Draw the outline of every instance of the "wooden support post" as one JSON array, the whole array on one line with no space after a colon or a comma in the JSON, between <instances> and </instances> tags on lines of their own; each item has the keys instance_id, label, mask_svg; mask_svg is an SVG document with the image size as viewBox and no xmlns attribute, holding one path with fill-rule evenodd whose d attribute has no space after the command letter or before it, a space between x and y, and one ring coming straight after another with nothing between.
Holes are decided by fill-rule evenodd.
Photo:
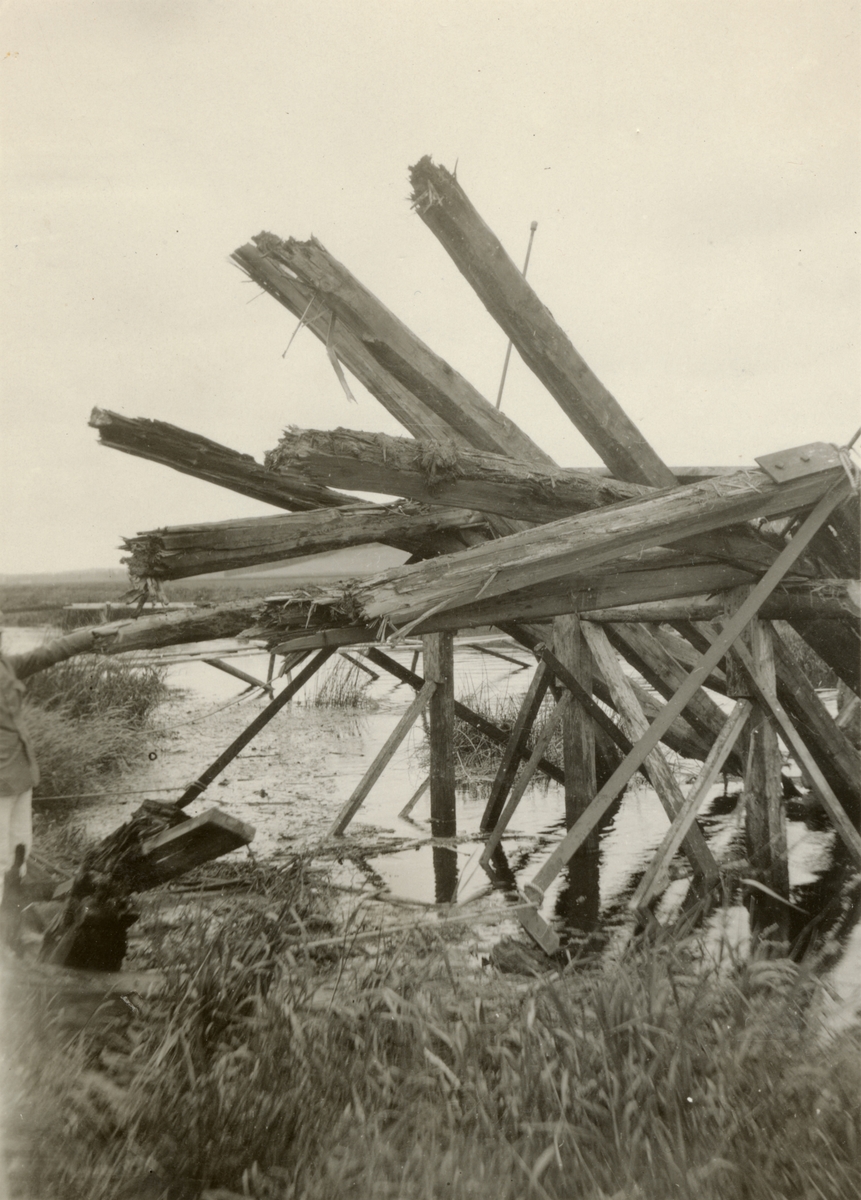
<instances>
[{"instance_id":1,"label":"wooden support post","mask_svg":"<svg viewBox=\"0 0 861 1200\"><path fill-rule=\"evenodd\" d=\"M702 684L767 598L795 563L836 506L844 499L849 486L848 481L841 479L825 494L808 515L800 528L730 620L672 699L665 706L644 735L599 791L589 808L566 835L523 891L533 903L518 918L525 929L542 947L551 944L553 932L537 911L546 889L573 855L684 707L688 700ZM861 864L861 840L801 743L800 750L807 758L819 778L817 782L825 803L834 806L833 819L857 861ZM788 735L791 745L793 734L800 743L794 730ZM773 712L777 713L778 704L775 699Z\"/></svg>"},{"instance_id":2,"label":"wooden support post","mask_svg":"<svg viewBox=\"0 0 861 1200\"><path fill-rule=\"evenodd\" d=\"M566 708L562 725L565 784L565 802L566 828L570 829L589 804L597 791L595 760L595 734L591 716L575 697L574 703ZM580 619L575 613L555 617L553 624L553 650L560 662L568 668L590 695L592 691L592 653L582 633ZM586 849L597 849L597 832L593 831Z\"/></svg>"},{"instance_id":3,"label":"wooden support post","mask_svg":"<svg viewBox=\"0 0 861 1200\"><path fill-rule=\"evenodd\" d=\"M679 848L709 790L714 783L734 745L744 729L752 709L750 701L741 699L733 709L702 768L642 878L630 902L630 908L634 911L644 912L652 900L666 884L666 869Z\"/></svg>"},{"instance_id":4,"label":"wooden support post","mask_svg":"<svg viewBox=\"0 0 861 1200\"><path fill-rule=\"evenodd\" d=\"M786 900L789 894L788 857L780 775L781 760L776 731L767 709L755 704L749 725L748 748L744 787L746 827L746 848L753 876ZM754 619L748 629L753 667L760 689L776 695L776 677L770 627L765 621ZM776 923L782 930L787 913L784 906L767 905L767 915L761 912L757 901L757 914L765 925Z\"/></svg>"},{"instance_id":5,"label":"wooden support post","mask_svg":"<svg viewBox=\"0 0 861 1200\"><path fill-rule=\"evenodd\" d=\"M602 673L631 740L637 742L642 739L649 726L638 700L602 627L583 622L584 636L592 652L596 666ZM660 749L657 745L645 760L644 765L651 783L671 821L684 803L684 797ZM682 845L695 873L709 883L715 883L719 876L717 865L698 826L692 825Z\"/></svg>"},{"instance_id":6,"label":"wooden support post","mask_svg":"<svg viewBox=\"0 0 861 1200\"><path fill-rule=\"evenodd\" d=\"M514 779L519 764L522 758L536 717L547 690L549 679L549 671L543 663L537 667L523 700L499 765L480 824L480 829L485 832L493 828L497 822Z\"/></svg>"},{"instance_id":7,"label":"wooden support post","mask_svg":"<svg viewBox=\"0 0 861 1200\"><path fill-rule=\"evenodd\" d=\"M428 681L418 693L375 758L369 769L340 812L330 830L330 836L341 836L399 746L419 716L431 701L437 689L437 684Z\"/></svg>"},{"instance_id":8,"label":"wooden support post","mask_svg":"<svg viewBox=\"0 0 861 1200\"><path fill-rule=\"evenodd\" d=\"M425 678L436 685L430 704L430 797L432 833L434 837L452 837L456 834L455 779L453 745L455 708L454 691L453 635L446 633L426 635L423 640Z\"/></svg>"}]
</instances>

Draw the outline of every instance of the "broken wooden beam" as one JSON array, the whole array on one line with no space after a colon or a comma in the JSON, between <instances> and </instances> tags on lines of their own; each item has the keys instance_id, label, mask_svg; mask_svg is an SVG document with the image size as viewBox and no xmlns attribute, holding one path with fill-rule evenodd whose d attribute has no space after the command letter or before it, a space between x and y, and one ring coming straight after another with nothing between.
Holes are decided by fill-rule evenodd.
<instances>
[{"instance_id":1,"label":"broken wooden beam","mask_svg":"<svg viewBox=\"0 0 861 1200\"><path fill-rule=\"evenodd\" d=\"M367 617L385 617L395 622L415 621L432 612L463 605L594 567L647 548L664 545L751 519L797 511L816 503L840 477L841 470L832 469L776 484L763 472L755 471L704 481L578 515L521 532L430 562L395 569L360 587L359 595Z\"/></svg>"},{"instance_id":2,"label":"broken wooden beam","mask_svg":"<svg viewBox=\"0 0 861 1200\"><path fill-rule=\"evenodd\" d=\"M193 868L251 843L255 835L254 827L217 809L213 808L143 841L140 848L141 860L129 877L129 888L135 892L158 886L180 876Z\"/></svg>"},{"instance_id":3,"label":"broken wooden beam","mask_svg":"<svg viewBox=\"0 0 861 1200\"><path fill-rule=\"evenodd\" d=\"M283 516L249 518L168 527L142 532L124 539L123 549L130 553L123 559L133 580L166 581L269 563L375 542L398 546L423 557L467 547L457 533L464 528L487 529L483 516L457 508L430 507L406 501L384 506L357 501L354 505L319 509ZM444 544L438 536L446 532L452 534Z\"/></svg>"},{"instance_id":4,"label":"broken wooden beam","mask_svg":"<svg viewBox=\"0 0 861 1200\"><path fill-rule=\"evenodd\" d=\"M246 454L231 449L203 436L162 421L145 418L130 418L106 409L93 408L88 424L99 431L100 444L167 466L175 470L291 512L361 503L360 499L309 482L306 478L283 471L275 474Z\"/></svg>"},{"instance_id":5,"label":"broken wooden beam","mask_svg":"<svg viewBox=\"0 0 861 1200\"><path fill-rule=\"evenodd\" d=\"M539 523L651 493L651 488L599 477L587 472L535 464L448 443L409 439L339 428L333 431L289 429L285 431L276 448L266 454L267 466L330 487L410 497L428 503L457 506Z\"/></svg>"},{"instance_id":6,"label":"broken wooden beam","mask_svg":"<svg viewBox=\"0 0 861 1200\"><path fill-rule=\"evenodd\" d=\"M415 436L447 441L454 437L480 449L547 464L553 461L523 432L425 344L317 241L282 240L270 233L261 233L231 256L262 287L304 320L306 325L355 376Z\"/></svg>"},{"instance_id":7,"label":"broken wooden beam","mask_svg":"<svg viewBox=\"0 0 861 1200\"><path fill-rule=\"evenodd\" d=\"M411 168L412 202L419 216L433 232L490 313L511 340L526 363L618 479L661 487L673 487L675 478L605 386L595 376L469 200L455 176L426 156Z\"/></svg>"}]
</instances>

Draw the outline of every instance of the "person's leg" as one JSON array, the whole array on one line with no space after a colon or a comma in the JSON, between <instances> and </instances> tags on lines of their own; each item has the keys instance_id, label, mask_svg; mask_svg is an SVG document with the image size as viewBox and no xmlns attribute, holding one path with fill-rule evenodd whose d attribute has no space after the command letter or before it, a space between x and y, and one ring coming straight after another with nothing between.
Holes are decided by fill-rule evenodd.
<instances>
[{"instance_id":1,"label":"person's leg","mask_svg":"<svg viewBox=\"0 0 861 1200\"><path fill-rule=\"evenodd\" d=\"M21 845L25 847L24 856L24 863L20 872L22 878L26 872L26 858L30 851L33 839L32 828L32 788L13 799L9 821L8 844L11 848L13 860L17 846Z\"/></svg>"},{"instance_id":2,"label":"person's leg","mask_svg":"<svg viewBox=\"0 0 861 1200\"><path fill-rule=\"evenodd\" d=\"M14 859L14 844L11 831L12 819L12 810L18 798L17 796L0 796L0 877L12 867Z\"/></svg>"}]
</instances>

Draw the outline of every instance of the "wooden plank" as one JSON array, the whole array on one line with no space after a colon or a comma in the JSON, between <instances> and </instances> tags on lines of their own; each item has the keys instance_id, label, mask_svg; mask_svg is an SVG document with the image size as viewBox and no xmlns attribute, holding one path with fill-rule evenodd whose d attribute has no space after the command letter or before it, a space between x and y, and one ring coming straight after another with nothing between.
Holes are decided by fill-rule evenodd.
<instances>
[{"instance_id":1,"label":"wooden plank","mask_svg":"<svg viewBox=\"0 0 861 1200\"><path fill-rule=\"evenodd\" d=\"M601 672L610 690L629 737L635 743L643 738L648 728L648 722L603 628L584 622L583 634L591 650L597 667ZM645 759L643 765L657 795L671 822L684 801L684 797L661 751L656 745ZM682 846L695 872L709 883L717 881L719 875L717 865L698 826L692 825Z\"/></svg>"},{"instance_id":2,"label":"wooden plank","mask_svg":"<svg viewBox=\"0 0 861 1200\"><path fill-rule=\"evenodd\" d=\"M666 870L681 845L684 838L746 724L752 709L750 701L740 700L733 708L690 790L639 883L629 903L630 910L644 913L653 899L667 885Z\"/></svg>"},{"instance_id":3,"label":"wooden plank","mask_svg":"<svg viewBox=\"0 0 861 1200\"><path fill-rule=\"evenodd\" d=\"M389 505L375 505L357 501L355 505L325 508L294 514L165 527L124 537L122 549L129 553L124 560L133 579L174 580L209 573L260 565L375 542L425 555L462 550L467 544L458 534L469 527L486 531L486 520L482 515L455 508L431 507L404 501Z\"/></svg>"},{"instance_id":4,"label":"wooden plank","mask_svg":"<svg viewBox=\"0 0 861 1200\"><path fill-rule=\"evenodd\" d=\"M763 604L762 617L769 620L840 619L859 615L859 581L826 579L801 581L784 584ZM725 612L725 601L719 594L709 593L683 597L581 611L591 622L603 624L613 622L670 623L687 620L708 621L721 618Z\"/></svg>"},{"instance_id":5,"label":"wooden plank","mask_svg":"<svg viewBox=\"0 0 861 1200\"><path fill-rule=\"evenodd\" d=\"M217 658L204 658L202 662L264 691L274 698L273 689L269 682L260 680L236 667Z\"/></svg>"},{"instance_id":6,"label":"wooden plank","mask_svg":"<svg viewBox=\"0 0 861 1200\"><path fill-rule=\"evenodd\" d=\"M429 681L424 684L394 728L363 778L340 811L330 830L330 836L340 836L353 818L396 751L420 715L429 704L437 688L436 683Z\"/></svg>"},{"instance_id":7,"label":"wooden plank","mask_svg":"<svg viewBox=\"0 0 861 1200\"><path fill-rule=\"evenodd\" d=\"M573 696L573 703L567 707L562 719L563 759L565 774L565 803L566 827L570 829L597 792L595 756L595 736L591 713ZM575 613L555 617L553 624L553 647L558 660L568 668L591 696L593 686L592 652L583 634L579 617ZM597 850L597 834L586 849Z\"/></svg>"},{"instance_id":8,"label":"wooden plank","mask_svg":"<svg viewBox=\"0 0 861 1200\"><path fill-rule=\"evenodd\" d=\"M431 825L433 837L454 837L456 833L455 761L453 752L455 711L454 690L453 636L449 633L427 634L423 639L423 655L425 678L437 684L429 705L430 795Z\"/></svg>"},{"instance_id":9,"label":"wooden plank","mask_svg":"<svg viewBox=\"0 0 861 1200\"><path fill-rule=\"evenodd\" d=\"M496 824L514 780L518 766L523 758L531 730L548 688L549 674L546 664L540 663L534 673L523 699L499 764L480 823L480 830L485 831L492 829Z\"/></svg>"},{"instance_id":10,"label":"wooden plank","mask_svg":"<svg viewBox=\"0 0 861 1200\"><path fill-rule=\"evenodd\" d=\"M528 760L518 773L503 809L495 821L480 859L481 864L487 866L500 843L503 835L537 769L540 761L546 752L558 724L570 711L572 700L571 694L565 691L560 699L555 704L536 742Z\"/></svg>"},{"instance_id":11,"label":"wooden plank","mask_svg":"<svg viewBox=\"0 0 861 1200\"><path fill-rule=\"evenodd\" d=\"M479 545L461 553L395 569L358 587L357 594L368 618L385 617L398 623L418 619L433 609L459 606L576 572L582 572L639 550L663 545L748 519L792 511L816 502L841 475L840 471L828 471L776 485L762 472L743 472L731 477L709 480L570 517Z\"/></svg>"},{"instance_id":12,"label":"wooden plank","mask_svg":"<svg viewBox=\"0 0 861 1200\"><path fill-rule=\"evenodd\" d=\"M674 477L618 403L595 376L494 235L473 207L454 175L425 157L411 169L413 207L427 226L434 233L491 314L512 341L521 356L617 478L662 487L674 486Z\"/></svg>"},{"instance_id":13,"label":"wooden plank","mask_svg":"<svg viewBox=\"0 0 861 1200\"><path fill-rule=\"evenodd\" d=\"M557 846L531 881L525 885L524 892L536 905L542 902L545 890L577 850L681 711L687 701L721 659L751 619L755 616L764 600L780 582L803 552L818 529L822 527L835 506L841 502L849 487L848 480L842 479L835 483L816 505L766 574L754 587L746 600L726 623L717 639L704 654L683 685L650 726L648 730L599 791L589 808ZM534 937L544 923L534 908L525 927Z\"/></svg>"},{"instance_id":14,"label":"wooden plank","mask_svg":"<svg viewBox=\"0 0 861 1200\"><path fill-rule=\"evenodd\" d=\"M265 232L252 239L254 244L241 247L232 257L256 281L297 315L306 314L306 325L413 435L443 441L455 438L477 448L536 462L552 463L552 459L439 356L429 348L317 241L282 240Z\"/></svg>"},{"instance_id":15,"label":"wooden plank","mask_svg":"<svg viewBox=\"0 0 861 1200\"><path fill-rule=\"evenodd\" d=\"M430 776L428 775L413 794L405 806L399 811L398 815L401 819L409 817L418 802L428 790L430 786Z\"/></svg>"},{"instance_id":16,"label":"wooden plank","mask_svg":"<svg viewBox=\"0 0 861 1200\"><path fill-rule=\"evenodd\" d=\"M255 828L215 808L205 812L143 842L141 848L140 879L133 873L129 889L137 891L161 885L204 863L250 843L255 835Z\"/></svg>"}]
</instances>

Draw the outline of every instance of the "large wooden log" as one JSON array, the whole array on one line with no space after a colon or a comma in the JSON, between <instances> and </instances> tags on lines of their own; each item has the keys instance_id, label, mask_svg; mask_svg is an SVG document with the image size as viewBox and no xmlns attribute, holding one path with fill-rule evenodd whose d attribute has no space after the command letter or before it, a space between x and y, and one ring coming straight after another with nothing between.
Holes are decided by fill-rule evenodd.
<instances>
[{"instance_id":1,"label":"large wooden log","mask_svg":"<svg viewBox=\"0 0 861 1200\"><path fill-rule=\"evenodd\" d=\"M347 506L361 502L358 498L311 483L304 476L286 471L272 472L249 455L238 452L200 435L165 422L144 418L129 418L107 409L93 408L88 425L98 430L101 444L157 463L288 511L306 511L323 507Z\"/></svg>"},{"instance_id":2,"label":"large wooden log","mask_svg":"<svg viewBox=\"0 0 861 1200\"><path fill-rule=\"evenodd\" d=\"M599 477L591 473L569 469L539 467L505 457L442 444L341 429L332 432L290 429L265 459L267 467L299 473L320 484L409 497L429 504L456 505L538 524L653 493L656 489ZM756 570L766 570L780 548L753 529L703 535L680 544L686 549Z\"/></svg>"},{"instance_id":3,"label":"large wooden log","mask_svg":"<svg viewBox=\"0 0 861 1200\"><path fill-rule=\"evenodd\" d=\"M662 487L672 487L677 481L609 391L600 383L466 196L454 175L425 157L411 169L412 203L424 223L431 229L522 357L617 478Z\"/></svg>"},{"instance_id":4,"label":"large wooden log","mask_svg":"<svg viewBox=\"0 0 861 1200\"><path fill-rule=\"evenodd\" d=\"M831 620L800 618L791 618L789 623L831 670L858 695L861 695L861 633L857 619L846 618Z\"/></svg>"},{"instance_id":5,"label":"large wooden log","mask_svg":"<svg viewBox=\"0 0 861 1200\"><path fill-rule=\"evenodd\" d=\"M848 616L859 616L859 585L857 580L826 579L790 582L776 590L763 606L762 615L765 619L799 620L844 619ZM686 621L711 621L725 615L726 601L720 594L712 593L588 610L588 619L595 623L622 622L640 622L658 624Z\"/></svg>"},{"instance_id":6,"label":"large wooden log","mask_svg":"<svg viewBox=\"0 0 861 1200\"><path fill-rule=\"evenodd\" d=\"M459 606L578 571L590 569L639 550L665 545L757 517L779 515L801 509L816 502L840 476L840 470L829 470L776 485L764 472L741 472L734 476L705 481L585 513L511 535L458 554L388 572L359 589L366 615L402 622L418 619L432 610Z\"/></svg>"},{"instance_id":7,"label":"large wooden log","mask_svg":"<svg viewBox=\"0 0 861 1200\"><path fill-rule=\"evenodd\" d=\"M287 429L275 449L266 455L266 465L326 486L402 496L430 503L470 508L539 523L651 493L652 489L597 476L588 472L542 466L451 444L401 438L340 428L333 431Z\"/></svg>"},{"instance_id":8,"label":"large wooden log","mask_svg":"<svg viewBox=\"0 0 861 1200\"><path fill-rule=\"evenodd\" d=\"M552 465L552 460L513 423L415 335L314 238L306 242L283 240L264 232L234 253L232 258L266 290L297 315L305 315L306 324L390 412L416 437L461 441L476 448ZM406 386L398 382L392 367L411 381Z\"/></svg>"},{"instance_id":9,"label":"large wooden log","mask_svg":"<svg viewBox=\"0 0 861 1200\"><path fill-rule=\"evenodd\" d=\"M428 557L442 551L439 535L446 530L455 535L447 540L450 548L466 548L456 533L466 527L487 529L481 515L456 508L433 508L407 501L386 506L356 502L354 506L322 509L285 516L239 519L211 523L174 526L144 532L124 539L123 548L131 553L124 560L133 579L164 581L290 559L373 542L409 547L413 553Z\"/></svg>"}]
</instances>

